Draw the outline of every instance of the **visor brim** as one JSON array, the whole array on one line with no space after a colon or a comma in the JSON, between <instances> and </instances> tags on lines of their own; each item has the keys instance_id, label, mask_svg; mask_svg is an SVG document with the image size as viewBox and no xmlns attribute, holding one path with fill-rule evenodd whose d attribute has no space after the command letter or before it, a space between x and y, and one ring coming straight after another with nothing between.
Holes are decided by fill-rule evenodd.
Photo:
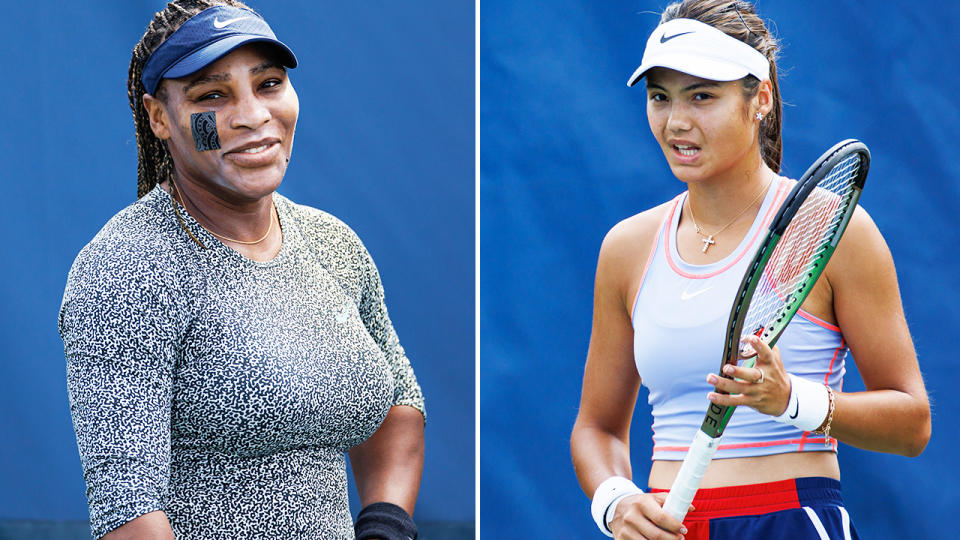
<instances>
[{"instance_id":1,"label":"visor brim","mask_svg":"<svg viewBox=\"0 0 960 540\"><path fill-rule=\"evenodd\" d=\"M678 53L660 55L641 64L628 81L628 86L634 86L651 69L657 67L667 68L705 79L722 82L738 80L743 78L750 74L749 70L741 65L724 61L714 58L707 59L697 55Z\"/></svg>"},{"instance_id":2,"label":"visor brim","mask_svg":"<svg viewBox=\"0 0 960 540\"><path fill-rule=\"evenodd\" d=\"M292 50L280 41L267 37L255 35L234 35L212 43L186 56L173 65L160 78L177 78L184 77L197 72L241 46L252 43L266 43L274 46L280 54L280 63L289 68L295 68L298 62Z\"/></svg>"}]
</instances>

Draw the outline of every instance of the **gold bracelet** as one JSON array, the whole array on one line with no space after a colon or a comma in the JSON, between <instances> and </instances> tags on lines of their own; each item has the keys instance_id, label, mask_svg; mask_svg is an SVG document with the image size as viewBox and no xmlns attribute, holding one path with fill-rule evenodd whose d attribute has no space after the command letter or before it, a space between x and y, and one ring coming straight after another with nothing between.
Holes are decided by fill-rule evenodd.
<instances>
[{"instance_id":1,"label":"gold bracelet","mask_svg":"<svg viewBox=\"0 0 960 540\"><path fill-rule=\"evenodd\" d=\"M828 410L828 414L821 426L814 430L812 433L823 434L825 438L825 446L829 448L831 446L829 434L833 418L835 407L835 397L834 392L829 385L825 385L827 389L829 402Z\"/></svg>"}]
</instances>

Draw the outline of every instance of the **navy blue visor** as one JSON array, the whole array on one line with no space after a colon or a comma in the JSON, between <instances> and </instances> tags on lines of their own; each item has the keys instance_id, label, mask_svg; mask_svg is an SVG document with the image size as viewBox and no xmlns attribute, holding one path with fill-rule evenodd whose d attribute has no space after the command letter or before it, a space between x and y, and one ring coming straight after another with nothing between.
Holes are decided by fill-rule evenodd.
<instances>
[{"instance_id":1,"label":"navy blue visor","mask_svg":"<svg viewBox=\"0 0 960 540\"><path fill-rule=\"evenodd\" d=\"M225 6L217 6L202 11L188 20L164 41L149 57L144 67L141 80L147 92L153 95L163 78L179 78L197 72L242 45L257 42L273 44L279 54L279 60L286 67L293 68L297 67L297 60L291 49L278 40L264 19L252 11L240 8Z\"/></svg>"}]
</instances>

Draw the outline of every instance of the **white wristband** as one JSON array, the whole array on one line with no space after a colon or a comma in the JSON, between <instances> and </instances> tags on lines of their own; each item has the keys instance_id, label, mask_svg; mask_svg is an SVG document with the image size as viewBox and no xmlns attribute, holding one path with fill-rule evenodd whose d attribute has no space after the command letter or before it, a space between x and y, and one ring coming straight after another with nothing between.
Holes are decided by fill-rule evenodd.
<instances>
[{"instance_id":1,"label":"white wristband","mask_svg":"<svg viewBox=\"0 0 960 540\"><path fill-rule=\"evenodd\" d=\"M774 418L778 422L790 424L804 431L813 431L822 425L829 411L829 396L826 385L789 374L791 381L791 392L787 407L783 414Z\"/></svg>"},{"instance_id":2,"label":"white wristband","mask_svg":"<svg viewBox=\"0 0 960 540\"><path fill-rule=\"evenodd\" d=\"M617 504L625 497L644 492L626 477L614 476L607 479L598 486L594 494L591 505L591 513L596 524L606 536L614 537L608 526L608 515L612 518L611 508L615 510Z\"/></svg>"}]
</instances>

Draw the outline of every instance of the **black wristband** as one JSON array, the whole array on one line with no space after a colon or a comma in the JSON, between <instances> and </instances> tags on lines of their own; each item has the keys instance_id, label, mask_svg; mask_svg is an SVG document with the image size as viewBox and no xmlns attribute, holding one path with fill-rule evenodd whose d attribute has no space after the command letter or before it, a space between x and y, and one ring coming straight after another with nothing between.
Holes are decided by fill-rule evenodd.
<instances>
[{"instance_id":1,"label":"black wristband","mask_svg":"<svg viewBox=\"0 0 960 540\"><path fill-rule=\"evenodd\" d=\"M367 540L376 538L384 540L416 540L418 535L416 526L411 517L403 508L394 504L385 502L376 502L366 506L358 514L354 529L357 540Z\"/></svg>"}]
</instances>

